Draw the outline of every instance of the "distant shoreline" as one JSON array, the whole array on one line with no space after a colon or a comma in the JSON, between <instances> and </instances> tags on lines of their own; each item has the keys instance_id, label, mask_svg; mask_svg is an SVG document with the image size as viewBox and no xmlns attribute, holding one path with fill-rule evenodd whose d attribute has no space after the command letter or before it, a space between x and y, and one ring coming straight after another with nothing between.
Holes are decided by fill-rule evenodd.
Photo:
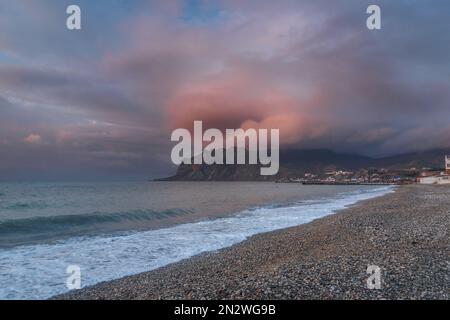
<instances>
[{"instance_id":1,"label":"distant shoreline","mask_svg":"<svg viewBox=\"0 0 450 320\"><path fill-rule=\"evenodd\" d=\"M341 186L339 185L348 186L390 186L388 185L395 186L402 184L390 183L371 183L367 182L367 183L358 182L352 183L354 182L305 182L289 181L267 180L192 180L194 181L188 180L179 180L167 178L161 178L163 179L148 180L148 182L201 182L243 182L270 183L293 184L314 185L318 185Z\"/></svg>"},{"instance_id":2,"label":"distant shoreline","mask_svg":"<svg viewBox=\"0 0 450 320\"><path fill-rule=\"evenodd\" d=\"M364 201L347 209L304 225L257 235L241 243L215 252L203 254L156 270L104 283L56 297L59 299L282 299L448 299L448 261L450 220L447 213L450 206L449 188L442 186L414 186L397 187L396 192L377 198ZM376 265L381 268L383 278L381 291L366 289L367 265Z\"/></svg>"}]
</instances>

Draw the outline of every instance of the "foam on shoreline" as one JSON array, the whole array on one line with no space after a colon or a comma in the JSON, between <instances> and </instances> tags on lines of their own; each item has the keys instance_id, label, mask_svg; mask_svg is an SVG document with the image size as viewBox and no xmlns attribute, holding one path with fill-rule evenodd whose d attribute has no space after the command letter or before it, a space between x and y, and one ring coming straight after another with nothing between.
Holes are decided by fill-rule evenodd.
<instances>
[{"instance_id":1,"label":"foam on shoreline","mask_svg":"<svg viewBox=\"0 0 450 320\"><path fill-rule=\"evenodd\" d=\"M217 250L240 242L253 235L303 224L336 212L360 201L380 196L392 191L393 187L380 187L367 190L343 193L331 198L304 201L281 205L264 206L243 211L235 215L223 218L183 224L168 228L141 232L132 232L113 236L81 237L73 238L48 245L23 246L0 251L0 281L3 285L0 291L0 297L4 299L42 299L66 292L65 280L68 275L65 272L67 265L79 265L81 269L82 283L83 287L110 280L155 269L205 252Z\"/></svg>"}]
</instances>

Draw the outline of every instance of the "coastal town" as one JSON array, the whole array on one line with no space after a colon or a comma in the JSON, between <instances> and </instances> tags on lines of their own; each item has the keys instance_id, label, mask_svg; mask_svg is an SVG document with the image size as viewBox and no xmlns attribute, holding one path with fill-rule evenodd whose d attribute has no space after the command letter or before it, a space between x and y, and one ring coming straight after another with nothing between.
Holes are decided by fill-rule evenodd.
<instances>
[{"instance_id":1,"label":"coastal town","mask_svg":"<svg viewBox=\"0 0 450 320\"><path fill-rule=\"evenodd\" d=\"M445 168L413 168L393 170L395 169L373 168L361 169L355 172L342 170L332 170L321 173L316 173L306 172L304 176L281 179L275 182L287 183L285 182L295 183L325 185L350 185L354 184L361 185L371 185L373 184L382 185L426 184L450 184L450 156L446 155L444 160Z\"/></svg>"}]
</instances>

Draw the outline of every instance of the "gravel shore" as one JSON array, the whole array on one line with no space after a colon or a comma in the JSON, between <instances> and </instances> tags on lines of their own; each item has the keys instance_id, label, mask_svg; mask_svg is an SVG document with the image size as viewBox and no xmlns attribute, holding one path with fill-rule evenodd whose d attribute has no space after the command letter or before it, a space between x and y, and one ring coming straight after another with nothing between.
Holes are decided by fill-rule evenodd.
<instances>
[{"instance_id":1,"label":"gravel shore","mask_svg":"<svg viewBox=\"0 0 450 320\"><path fill-rule=\"evenodd\" d=\"M367 200L335 214L297 227L256 235L241 243L217 252L207 253L152 271L100 284L55 297L59 299L450 299L450 187L414 185L399 187L395 192L376 199ZM367 289L368 265L381 267L381 289Z\"/></svg>"}]
</instances>

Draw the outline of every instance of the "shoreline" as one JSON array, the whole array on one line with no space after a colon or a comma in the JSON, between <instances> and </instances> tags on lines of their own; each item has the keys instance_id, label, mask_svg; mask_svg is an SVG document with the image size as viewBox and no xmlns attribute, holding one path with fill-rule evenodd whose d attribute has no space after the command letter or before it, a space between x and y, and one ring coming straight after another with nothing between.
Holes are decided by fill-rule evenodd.
<instances>
[{"instance_id":1,"label":"shoreline","mask_svg":"<svg viewBox=\"0 0 450 320\"><path fill-rule=\"evenodd\" d=\"M255 235L242 242L214 252L208 252L147 272L97 284L93 286L53 297L53 299L449 299L449 239L450 221L448 211L450 207L450 189L440 186L401 186L394 193L362 201L346 209L302 225ZM368 265L378 265L381 269L382 286L380 290L369 290L366 285Z\"/></svg>"}]
</instances>

